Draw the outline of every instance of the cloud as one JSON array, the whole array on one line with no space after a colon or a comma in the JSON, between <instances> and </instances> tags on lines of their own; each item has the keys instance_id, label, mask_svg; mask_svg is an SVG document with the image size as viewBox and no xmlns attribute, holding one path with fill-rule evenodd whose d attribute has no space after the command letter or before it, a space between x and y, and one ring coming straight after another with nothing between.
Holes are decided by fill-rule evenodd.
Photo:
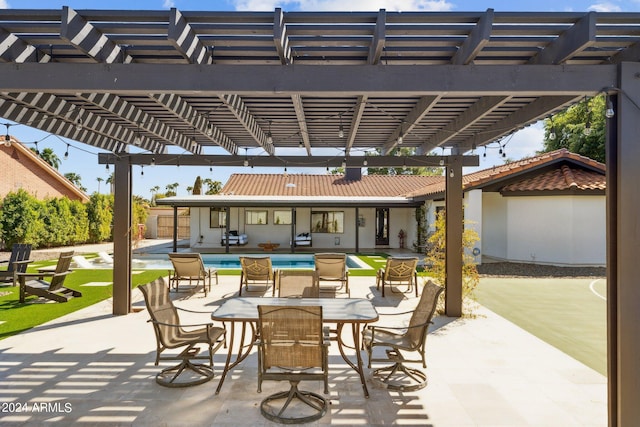
<instances>
[{"instance_id":1,"label":"cloud","mask_svg":"<svg viewBox=\"0 0 640 427\"><path fill-rule=\"evenodd\" d=\"M9 9L9 3L5 0L0 0L0 9Z\"/></svg>"},{"instance_id":2,"label":"cloud","mask_svg":"<svg viewBox=\"0 0 640 427\"><path fill-rule=\"evenodd\" d=\"M601 3L597 3L593 5L589 6L588 10L590 11L601 12L621 12L622 10L619 6L610 2L603 2Z\"/></svg>"},{"instance_id":3,"label":"cloud","mask_svg":"<svg viewBox=\"0 0 640 427\"><path fill-rule=\"evenodd\" d=\"M171 0L164 0L163 3L163 8L169 9L175 7L175 1Z\"/></svg>"},{"instance_id":4,"label":"cloud","mask_svg":"<svg viewBox=\"0 0 640 427\"><path fill-rule=\"evenodd\" d=\"M380 9L385 9L389 11L449 11L453 9L453 4L445 0L353 0L349 1L339 0L291 0L287 1L269 0L233 0L236 10L243 11L272 11L277 7L281 7L286 11L290 10L311 11L376 11Z\"/></svg>"}]
</instances>

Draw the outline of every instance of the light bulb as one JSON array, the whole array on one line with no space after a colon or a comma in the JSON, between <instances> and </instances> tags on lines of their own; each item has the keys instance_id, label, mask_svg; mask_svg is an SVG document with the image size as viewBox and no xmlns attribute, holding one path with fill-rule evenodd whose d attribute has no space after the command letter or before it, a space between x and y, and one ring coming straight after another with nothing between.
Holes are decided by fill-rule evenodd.
<instances>
[{"instance_id":1,"label":"light bulb","mask_svg":"<svg viewBox=\"0 0 640 427\"><path fill-rule=\"evenodd\" d=\"M78 131L82 130L83 124L83 123L82 119L77 119L76 124L76 130Z\"/></svg>"},{"instance_id":2,"label":"light bulb","mask_svg":"<svg viewBox=\"0 0 640 427\"><path fill-rule=\"evenodd\" d=\"M397 141L397 145L398 143L399 145L403 143L403 137L401 133L398 137Z\"/></svg>"},{"instance_id":3,"label":"light bulb","mask_svg":"<svg viewBox=\"0 0 640 427\"><path fill-rule=\"evenodd\" d=\"M556 138L556 133L552 130L549 135L549 139L551 140L555 140Z\"/></svg>"},{"instance_id":4,"label":"light bulb","mask_svg":"<svg viewBox=\"0 0 640 427\"><path fill-rule=\"evenodd\" d=\"M588 120L586 124L583 132L585 136L589 136L591 133L592 129L589 121Z\"/></svg>"},{"instance_id":5,"label":"light bulb","mask_svg":"<svg viewBox=\"0 0 640 427\"><path fill-rule=\"evenodd\" d=\"M245 168L246 167L250 164L249 163L248 159L244 159L244 160L243 164Z\"/></svg>"},{"instance_id":6,"label":"light bulb","mask_svg":"<svg viewBox=\"0 0 640 427\"><path fill-rule=\"evenodd\" d=\"M368 162L366 158L365 158L363 162L363 165L366 166L368 165Z\"/></svg>"},{"instance_id":7,"label":"light bulb","mask_svg":"<svg viewBox=\"0 0 640 427\"><path fill-rule=\"evenodd\" d=\"M607 108L605 112L606 119L607 118L613 118L615 114L615 113L612 102L609 99L607 103Z\"/></svg>"},{"instance_id":8,"label":"light bulb","mask_svg":"<svg viewBox=\"0 0 640 427\"><path fill-rule=\"evenodd\" d=\"M4 140L4 144L6 147L10 147L11 145L11 138L9 134L7 133L5 136Z\"/></svg>"},{"instance_id":9,"label":"light bulb","mask_svg":"<svg viewBox=\"0 0 640 427\"><path fill-rule=\"evenodd\" d=\"M339 129L339 130L338 134L339 138L344 138L344 131L342 125L341 125Z\"/></svg>"},{"instance_id":10,"label":"light bulb","mask_svg":"<svg viewBox=\"0 0 640 427\"><path fill-rule=\"evenodd\" d=\"M271 133L269 132L267 135L267 142L268 144L272 144L273 142L273 138Z\"/></svg>"}]
</instances>

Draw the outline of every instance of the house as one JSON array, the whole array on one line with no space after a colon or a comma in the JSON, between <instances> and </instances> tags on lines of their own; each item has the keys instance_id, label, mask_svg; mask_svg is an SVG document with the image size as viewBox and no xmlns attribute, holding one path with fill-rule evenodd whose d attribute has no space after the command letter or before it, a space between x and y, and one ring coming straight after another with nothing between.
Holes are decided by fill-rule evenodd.
<instances>
[{"instance_id":1,"label":"house","mask_svg":"<svg viewBox=\"0 0 640 427\"><path fill-rule=\"evenodd\" d=\"M30 194L40 199L59 197L66 197L72 200L78 200L82 202L89 202L89 196L81 190L54 168L14 138L10 136L10 141L0 145L0 197L4 198L8 193L23 189Z\"/></svg>"},{"instance_id":2,"label":"house","mask_svg":"<svg viewBox=\"0 0 640 427\"><path fill-rule=\"evenodd\" d=\"M297 250L296 237L308 236L308 245L317 250L366 251L403 248L412 249L417 239L417 208L426 207L427 231L433 231L436 212L444 206L445 181L443 176L384 175L361 175L360 169L348 169L346 175L233 174L225 185L221 194L212 196L171 197L159 200L158 204L191 207L191 246L200 250L221 250L226 247L226 231L231 231L230 244L245 242L236 236L246 235L246 248L260 250L260 243L270 242ZM565 150L557 151L468 174L463 177L465 216L469 227L475 228L480 237L477 260L488 259L561 265L605 265L605 165Z\"/></svg>"}]
</instances>

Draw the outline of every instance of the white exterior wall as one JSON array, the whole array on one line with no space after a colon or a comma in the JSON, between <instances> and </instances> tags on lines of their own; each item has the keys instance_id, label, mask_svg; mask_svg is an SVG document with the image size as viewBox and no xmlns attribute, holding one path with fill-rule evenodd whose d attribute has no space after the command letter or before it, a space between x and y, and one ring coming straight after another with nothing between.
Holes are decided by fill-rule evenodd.
<instances>
[{"instance_id":1,"label":"white exterior wall","mask_svg":"<svg viewBox=\"0 0 640 427\"><path fill-rule=\"evenodd\" d=\"M485 256L505 260L508 258L507 235L508 231L507 224L507 200L498 193L483 193L482 220L481 226L482 232L482 239L480 242L481 253Z\"/></svg>"},{"instance_id":2,"label":"white exterior wall","mask_svg":"<svg viewBox=\"0 0 640 427\"><path fill-rule=\"evenodd\" d=\"M474 229L478 235L479 239L474 248L480 249L479 255L475 256L475 263L481 263L482 253L481 245L483 233L482 234L483 215L483 194L482 190L477 189L466 192L464 196L464 207L465 229Z\"/></svg>"},{"instance_id":3,"label":"white exterior wall","mask_svg":"<svg viewBox=\"0 0 640 427\"><path fill-rule=\"evenodd\" d=\"M230 230L237 230L241 234L247 234L249 242L244 248L255 248L261 250L257 244L268 241L281 244L281 248L290 246L291 224L281 225L274 224L273 210L285 210L289 208L230 208ZM355 208L315 208L301 207L296 209L297 222L296 227L296 233L309 232L311 228L311 211L344 211L344 233L312 233L312 247L328 249L342 250L356 248L356 223ZM225 228L209 228L209 208L191 208L191 234L190 245L195 248L221 248L225 246L220 244ZM399 248L398 232L403 229L407 235L404 246L410 249L415 238L416 229L414 208L402 208L390 209L390 247ZM363 225L359 227L359 248L364 249L375 249L375 208L359 208L359 214L364 221ZM268 210L268 223L264 225L245 225L245 210L264 210Z\"/></svg>"},{"instance_id":4,"label":"white exterior wall","mask_svg":"<svg viewBox=\"0 0 640 427\"><path fill-rule=\"evenodd\" d=\"M554 197L508 198L509 222L509 230L508 253L511 260L565 265L606 265L606 239L605 196L570 196L568 197Z\"/></svg>"}]
</instances>

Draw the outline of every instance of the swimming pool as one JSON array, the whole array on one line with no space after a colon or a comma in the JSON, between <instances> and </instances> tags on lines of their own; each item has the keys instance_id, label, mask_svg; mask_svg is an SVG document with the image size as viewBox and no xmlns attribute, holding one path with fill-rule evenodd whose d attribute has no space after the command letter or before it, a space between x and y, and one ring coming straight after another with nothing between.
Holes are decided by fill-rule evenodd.
<instances>
[{"instance_id":1,"label":"swimming pool","mask_svg":"<svg viewBox=\"0 0 640 427\"><path fill-rule=\"evenodd\" d=\"M270 257L274 269L284 269L291 268L310 269L314 269L314 258L313 254L271 254ZM206 267L211 267L219 269L240 269L239 256L266 256L262 254L201 254ZM134 268L138 265L146 269L173 269L167 254L156 254L142 255L136 255L133 262ZM371 268L354 256L347 256L347 267L351 269Z\"/></svg>"}]
</instances>

